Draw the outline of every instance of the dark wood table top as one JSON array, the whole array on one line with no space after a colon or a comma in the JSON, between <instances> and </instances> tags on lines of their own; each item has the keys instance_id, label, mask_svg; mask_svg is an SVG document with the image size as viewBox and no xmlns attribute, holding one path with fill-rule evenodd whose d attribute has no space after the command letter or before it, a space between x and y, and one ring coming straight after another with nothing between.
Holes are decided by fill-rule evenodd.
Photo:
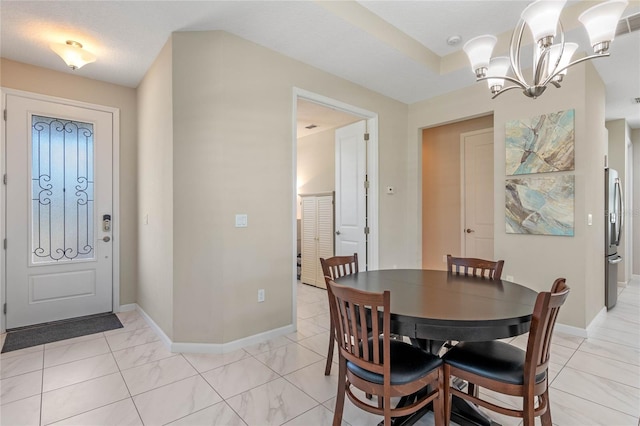
<instances>
[{"instance_id":1,"label":"dark wood table top","mask_svg":"<svg viewBox=\"0 0 640 426\"><path fill-rule=\"evenodd\" d=\"M538 292L518 284L504 280L492 280L449 273L445 271L410 269L393 269L361 272L337 279L337 283L369 291L381 292L389 289L391 293L391 308L392 332L414 338L434 340L484 341L510 337L526 333L529 329L533 309Z\"/></svg>"}]
</instances>

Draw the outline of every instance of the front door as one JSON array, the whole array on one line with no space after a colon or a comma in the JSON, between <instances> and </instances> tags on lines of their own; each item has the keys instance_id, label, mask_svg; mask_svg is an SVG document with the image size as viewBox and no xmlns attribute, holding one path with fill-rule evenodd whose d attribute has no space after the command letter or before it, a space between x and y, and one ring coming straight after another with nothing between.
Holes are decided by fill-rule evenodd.
<instances>
[{"instance_id":1,"label":"front door","mask_svg":"<svg viewBox=\"0 0 640 426\"><path fill-rule=\"evenodd\" d=\"M461 134L464 153L464 217L463 240L463 256L468 257L481 258L490 260L494 258L494 169L493 128Z\"/></svg>"},{"instance_id":2,"label":"front door","mask_svg":"<svg viewBox=\"0 0 640 426\"><path fill-rule=\"evenodd\" d=\"M367 235L365 231L367 224L367 190L365 184L367 176L367 143L365 139L366 127L366 121L363 120L335 130L335 144L336 154L335 171L336 175L335 182L335 227L336 231L335 246L335 254L341 256L358 253L359 269L365 271L367 263Z\"/></svg>"},{"instance_id":3,"label":"front door","mask_svg":"<svg viewBox=\"0 0 640 426\"><path fill-rule=\"evenodd\" d=\"M7 329L80 316L112 311L112 242L111 238L112 202L112 169L113 113L8 94L6 102L7 115L6 128L6 319Z\"/></svg>"}]
</instances>

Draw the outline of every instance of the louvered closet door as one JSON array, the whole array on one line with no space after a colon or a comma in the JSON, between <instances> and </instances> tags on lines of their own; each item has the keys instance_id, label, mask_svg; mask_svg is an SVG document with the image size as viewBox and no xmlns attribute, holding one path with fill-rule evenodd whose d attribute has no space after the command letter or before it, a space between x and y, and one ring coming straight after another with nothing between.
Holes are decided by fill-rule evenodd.
<instances>
[{"instance_id":1,"label":"louvered closet door","mask_svg":"<svg viewBox=\"0 0 640 426\"><path fill-rule=\"evenodd\" d=\"M316 222L317 218L316 211L316 201L315 197L302 197L302 204L301 237L301 282L314 285L316 281L316 263L319 263L319 258L317 253L316 230Z\"/></svg>"},{"instance_id":2,"label":"louvered closet door","mask_svg":"<svg viewBox=\"0 0 640 426\"><path fill-rule=\"evenodd\" d=\"M318 275L316 281L316 285L323 288L326 288L326 284L324 278L321 265L319 262L319 258L328 258L333 256L334 250L334 244L333 231L334 227L333 220L333 196L325 196L317 198L317 248L318 256L317 265Z\"/></svg>"}]
</instances>

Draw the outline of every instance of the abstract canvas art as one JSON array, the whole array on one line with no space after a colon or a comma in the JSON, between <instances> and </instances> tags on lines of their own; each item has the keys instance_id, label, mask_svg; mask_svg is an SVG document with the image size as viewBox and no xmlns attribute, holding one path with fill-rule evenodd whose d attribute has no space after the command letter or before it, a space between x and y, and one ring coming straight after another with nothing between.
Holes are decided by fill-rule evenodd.
<instances>
[{"instance_id":1,"label":"abstract canvas art","mask_svg":"<svg viewBox=\"0 0 640 426\"><path fill-rule=\"evenodd\" d=\"M569 236L574 236L574 208L575 176L537 177L506 179L506 233Z\"/></svg>"},{"instance_id":2,"label":"abstract canvas art","mask_svg":"<svg viewBox=\"0 0 640 426\"><path fill-rule=\"evenodd\" d=\"M506 136L505 140L506 154L506 175L515 175L574 170L574 142L575 132L574 123L575 109L545 114L528 119L514 120L506 123Z\"/></svg>"}]
</instances>

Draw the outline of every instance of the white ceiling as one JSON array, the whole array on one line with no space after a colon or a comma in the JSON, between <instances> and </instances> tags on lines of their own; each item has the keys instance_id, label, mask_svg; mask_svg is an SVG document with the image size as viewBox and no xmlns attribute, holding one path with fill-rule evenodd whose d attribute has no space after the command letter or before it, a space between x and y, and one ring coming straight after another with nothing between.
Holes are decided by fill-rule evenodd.
<instances>
[{"instance_id":1,"label":"white ceiling","mask_svg":"<svg viewBox=\"0 0 640 426\"><path fill-rule=\"evenodd\" d=\"M60 71L131 87L137 86L173 31L224 30L400 101L409 104L475 84L474 78L461 52L463 43L474 36L488 33L499 34L511 30L528 1L300 1L43 1L1 0L0 5L0 53L2 57ZM640 104L633 104L633 98L640 97L640 31L617 38L613 43L610 58L593 61L607 88L606 119L626 118L632 128L640 128ZM73 72L47 47L54 42L62 43L69 38L78 41L99 58L96 62ZM568 38L576 38L583 47L587 45L583 29L568 31ZM640 0L631 0L624 15L640 12ZM452 35L459 35L463 41L456 46L447 46L446 39ZM518 96L516 91L501 96Z\"/></svg>"}]
</instances>

